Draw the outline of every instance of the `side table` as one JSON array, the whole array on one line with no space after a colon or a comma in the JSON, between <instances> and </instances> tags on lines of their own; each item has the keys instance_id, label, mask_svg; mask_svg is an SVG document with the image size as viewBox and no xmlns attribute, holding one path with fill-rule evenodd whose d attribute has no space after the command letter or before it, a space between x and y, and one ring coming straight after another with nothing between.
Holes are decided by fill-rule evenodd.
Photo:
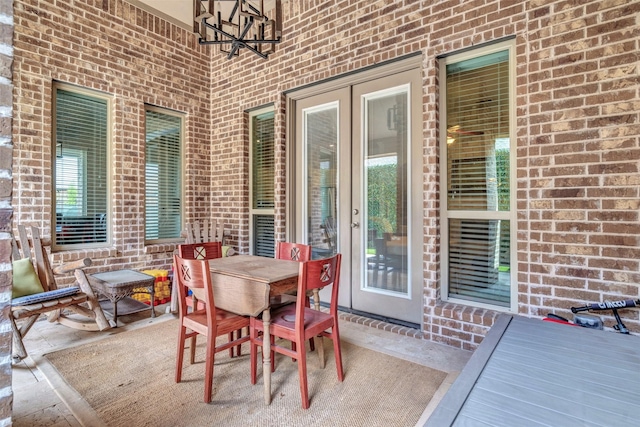
<instances>
[{"instance_id":1,"label":"side table","mask_svg":"<svg viewBox=\"0 0 640 427\"><path fill-rule=\"evenodd\" d=\"M149 309L151 310L151 318L155 317L155 312L153 303L155 300L155 277L138 271L125 269L87 275L90 286L96 291L111 301L113 310L113 319L117 328L118 302L123 301L126 305L125 310L120 313L122 315L130 314ZM130 297L136 288L146 288L150 295L151 304L149 306Z\"/></svg>"}]
</instances>

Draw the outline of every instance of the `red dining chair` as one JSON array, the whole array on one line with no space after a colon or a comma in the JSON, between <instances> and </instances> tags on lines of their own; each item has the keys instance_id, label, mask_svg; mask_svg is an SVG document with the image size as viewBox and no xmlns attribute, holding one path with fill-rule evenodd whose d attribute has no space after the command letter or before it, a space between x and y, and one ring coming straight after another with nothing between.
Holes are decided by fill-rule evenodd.
<instances>
[{"instance_id":1,"label":"red dining chair","mask_svg":"<svg viewBox=\"0 0 640 427\"><path fill-rule=\"evenodd\" d=\"M275 256L276 259L290 260L303 262L311 260L311 246L305 244L288 242L279 242L276 243ZM295 303L296 299L295 295L284 294L276 296L270 298L270 306L273 310L287 304Z\"/></svg>"},{"instance_id":2,"label":"red dining chair","mask_svg":"<svg viewBox=\"0 0 640 427\"><path fill-rule=\"evenodd\" d=\"M280 241L276 243L275 258L278 259L289 260L303 262L311 260L312 247L309 245L298 243ZM270 307L273 311L285 305L296 303L296 294L282 294L270 298ZM271 360L271 369L273 373L275 370L275 359L272 351ZM310 340L310 347L311 351L315 351L315 345L312 337ZM309 297L307 295L306 302L306 306L309 307L310 303ZM291 346L296 346L293 342Z\"/></svg>"},{"instance_id":3,"label":"red dining chair","mask_svg":"<svg viewBox=\"0 0 640 427\"><path fill-rule=\"evenodd\" d=\"M211 241L213 242L193 243L178 245L178 255L184 259L195 259L208 260L222 257L222 249L221 242L217 241ZM199 308L204 309L204 302L198 302L198 298L194 295L186 296L187 306L194 310L194 304L199 304ZM194 363L197 334L192 337L191 353L190 357L191 363ZM233 357L234 353L233 347L229 349L230 357ZM233 333L229 333L229 341L233 341L234 337ZM237 350L238 355L241 355L240 345ZM241 331L238 331L237 337L241 337Z\"/></svg>"},{"instance_id":4,"label":"red dining chair","mask_svg":"<svg viewBox=\"0 0 640 427\"><path fill-rule=\"evenodd\" d=\"M188 259L204 259L208 260L222 257L222 249L221 242L217 241L211 241L213 242L196 243L182 244L178 245L178 254L181 258ZM193 308L194 300L198 300L192 296L187 297L188 305Z\"/></svg>"},{"instance_id":5,"label":"red dining chair","mask_svg":"<svg viewBox=\"0 0 640 427\"><path fill-rule=\"evenodd\" d=\"M174 263L178 280L180 329L178 340L175 379L177 383L181 382L183 361L186 339L194 337L199 334L206 337L205 383L204 398L205 403L211 402L213 376L214 372L215 353L237 346L249 340L249 336L240 337L216 347L216 337L228 334L249 326L249 318L216 308L211 277L208 260L191 260L182 258L178 255L174 255ZM187 303L187 289L196 290L202 290L204 309L198 305L190 312ZM195 340L191 339L192 365L195 346Z\"/></svg>"},{"instance_id":6,"label":"red dining chair","mask_svg":"<svg viewBox=\"0 0 640 427\"><path fill-rule=\"evenodd\" d=\"M338 297L341 254L337 254L330 258L305 262L300 263L298 281L297 302L293 304L285 306L273 312L269 331L272 337L280 338L292 342L292 349L276 344L272 344L271 350L297 360L302 404L303 409L309 408L309 402L307 378L307 363L305 341L318 335L330 338L333 344L338 380L342 382L344 376L342 362L340 341L338 325ZM251 383L256 384L257 347L263 345L262 334L264 330L263 322L259 319L251 317L250 322L251 360ZM308 291L332 285L329 313L318 311L306 306L306 296Z\"/></svg>"}]
</instances>

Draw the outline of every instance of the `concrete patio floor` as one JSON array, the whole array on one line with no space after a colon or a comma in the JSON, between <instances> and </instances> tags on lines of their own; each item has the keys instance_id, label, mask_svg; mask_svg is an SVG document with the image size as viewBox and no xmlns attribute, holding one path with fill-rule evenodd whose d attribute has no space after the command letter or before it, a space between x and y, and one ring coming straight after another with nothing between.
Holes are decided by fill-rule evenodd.
<instances>
[{"instance_id":1,"label":"concrete patio floor","mask_svg":"<svg viewBox=\"0 0 640 427\"><path fill-rule=\"evenodd\" d=\"M73 416L87 406L86 402L74 396L64 381L49 381L39 368L45 366L41 355L60 349L101 339L114 332L90 332L71 329L61 325L49 323L44 317L33 326L24 342L30 356L19 363L13 365L13 427L74 427L83 425ZM422 425L426 420L467 362L473 353L389 331L394 327L372 327L360 324L357 316L346 315L347 321L340 322L342 339L360 346L373 349L396 357L446 372L449 374L425 410L417 425ZM166 313L166 305L156 306L156 318L150 319L148 312L138 313L133 315L118 317L118 333L173 319L175 315ZM59 397L64 395L66 403Z\"/></svg>"}]
</instances>

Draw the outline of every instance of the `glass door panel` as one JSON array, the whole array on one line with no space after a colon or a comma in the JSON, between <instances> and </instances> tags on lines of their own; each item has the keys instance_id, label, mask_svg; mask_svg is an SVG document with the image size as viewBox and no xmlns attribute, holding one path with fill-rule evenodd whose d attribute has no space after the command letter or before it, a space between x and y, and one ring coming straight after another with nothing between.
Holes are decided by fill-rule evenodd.
<instances>
[{"instance_id":1,"label":"glass door panel","mask_svg":"<svg viewBox=\"0 0 640 427\"><path fill-rule=\"evenodd\" d=\"M359 311L417 324L422 322L422 267L421 200L422 195L421 172L421 86L420 73L416 70L396 74L353 86L352 103L353 107L351 222L352 241L358 242L361 248L352 259L352 307Z\"/></svg>"},{"instance_id":2,"label":"glass door panel","mask_svg":"<svg viewBox=\"0 0 640 427\"><path fill-rule=\"evenodd\" d=\"M338 190L337 185L338 158L337 154L338 140L338 102L327 104L304 110L304 136L306 155L306 208L308 216L307 242L312 246L312 258L316 259L332 256L338 252L337 227L338 206L337 201Z\"/></svg>"},{"instance_id":3,"label":"glass door panel","mask_svg":"<svg viewBox=\"0 0 640 427\"><path fill-rule=\"evenodd\" d=\"M408 210L407 177L408 117L408 87L401 87L377 93L365 95L363 99L365 121L363 167L363 205L365 209L362 222L366 225L366 247L365 262L367 274L363 276L365 288L395 292L406 296L408 291Z\"/></svg>"},{"instance_id":4,"label":"glass door panel","mask_svg":"<svg viewBox=\"0 0 640 427\"><path fill-rule=\"evenodd\" d=\"M353 249L349 224L351 178L350 163L350 91L346 89L339 89L301 100L296 103L296 126L295 169L296 190L292 202L295 207L295 226L293 232L295 242L306 243L312 245L312 258L317 259L332 256L338 252L342 254L341 279L342 286L339 291L339 304L344 307L351 307L351 291L348 284L351 270L350 260ZM328 301L330 297L329 291L321 291L321 301Z\"/></svg>"}]
</instances>

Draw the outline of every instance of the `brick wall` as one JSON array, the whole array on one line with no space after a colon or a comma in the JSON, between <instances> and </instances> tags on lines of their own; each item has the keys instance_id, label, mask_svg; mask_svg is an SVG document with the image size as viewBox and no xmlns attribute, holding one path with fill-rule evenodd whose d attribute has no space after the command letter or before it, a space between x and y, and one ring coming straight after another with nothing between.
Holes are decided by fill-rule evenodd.
<instances>
[{"instance_id":1,"label":"brick wall","mask_svg":"<svg viewBox=\"0 0 640 427\"><path fill-rule=\"evenodd\" d=\"M438 138L438 56L510 36L516 37L517 170L518 246L518 313L529 316L541 316L551 311L570 317L569 307L589 300L638 298L640 239L639 208L639 155L638 52L640 25L637 18L640 2L618 1L511 1L442 1L438 2L346 1L305 1L284 3L285 35L277 53L264 62L245 53L232 62L215 58L222 55L213 51L213 75L232 75L247 85L224 86L224 97L234 108L213 113L223 133L220 144L232 147L242 141L234 133L236 112L271 102L279 103L280 93L418 51L423 52L424 138L424 294L425 298L424 337L464 348L475 348L493 322L498 312L440 302ZM620 312L631 330L640 332L637 310ZM284 209L276 210L279 224L285 220ZM608 315L606 325L611 326L614 320ZM285 189L278 187L283 201Z\"/></svg>"},{"instance_id":2,"label":"brick wall","mask_svg":"<svg viewBox=\"0 0 640 427\"><path fill-rule=\"evenodd\" d=\"M50 220L50 107L52 78L111 93L116 98L114 134L114 247L82 254L64 253L65 258L90 255L98 266L108 263L137 267L168 264L171 247L143 248L143 163L139 160L125 168L126 161L143 156L143 102L187 112L187 217L218 216L232 224L232 244L248 249L248 165L247 110L271 103L275 104L276 154L276 238L285 236L285 186L286 104L283 92L419 51L422 55L423 98L424 338L464 348L475 348L493 322L497 312L440 302L438 105L439 89L437 56L514 35L517 47L517 171L519 313L537 317L551 311L567 315L567 308L588 300L638 298L640 246L639 203L640 173L638 58L640 31L638 1L477 0L473 1L307 0L283 2L283 41L266 61L246 52L230 61L214 47L199 47L193 35L118 0L101 1L73 0L55 2L24 0L16 3L15 106L14 204L18 221L40 225L48 236ZM632 332L640 332L637 310L621 312Z\"/></svg>"},{"instance_id":3,"label":"brick wall","mask_svg":"<svg viewBox=\"0 0 640 427\"><path fill-rule=\"evenodd\" d=\"M14 84L20 90L15 99L15 141L14 188L15 222L40 226L45 238L50 238L51 210L51 99L53 81L60 81L103 92L113 97L112 156L112 208L113 246L102 250L76 251L53 254L54 262L89 256L94 260L92 270L100 269L107 263L129 268L167 268L175 245L144 246L144 105L149 104L185 113L187 117L185 127L186 142L185 153L188 166L185 171L186 215L195 218L203 218L210 214L211 205L216 195L210 193L212 150L216 140L211 138L210 103L210 74L207 56L189 31L177 27L121 1L76 1L56 2L28 0L16 2L15 11L16 34L14 47L16 54Z\"/></svg>"},{"instance_id":4,"label":"brick wall","mask_svg":"<svg viewBox=\"0 0 640 427\"><path fill-rule=\"evenodd\" d=\"M11 353L12 339L12 330L8 320L11 315L10 306L12 287L11 264L11 225L12 209L11 205L12 187L12 178L11 174L13 158L12 135L12 75L13 53L11 49L13 34L13 13L11 1L1 1L0 6L0 312L0 322L2 329L0 336L0 352L3 356L0 360L0 426L11 425L11 418L13 401L11 359L7 356Z\"/></svg>"}]
</instances>

